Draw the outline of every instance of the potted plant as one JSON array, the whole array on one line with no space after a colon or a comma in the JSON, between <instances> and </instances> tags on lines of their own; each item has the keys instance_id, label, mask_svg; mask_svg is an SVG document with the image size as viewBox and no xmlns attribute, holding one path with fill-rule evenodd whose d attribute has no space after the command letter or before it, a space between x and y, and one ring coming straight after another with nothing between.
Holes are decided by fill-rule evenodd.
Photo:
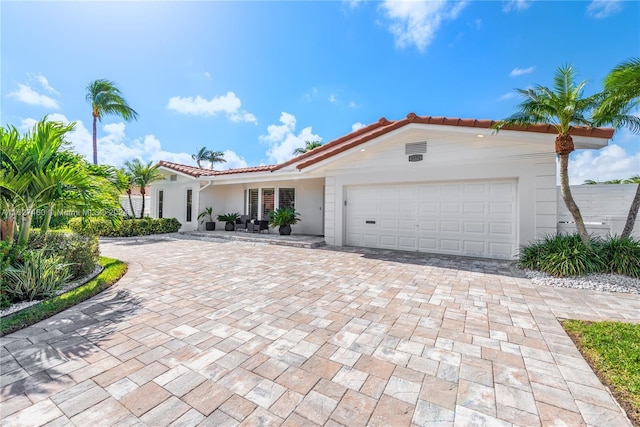
<instances>
[{"instance_id":1,"label":"potted plant","mask_svg":"<svg viewBox=\"0 0 640 427\"><path fill-rule=\"evenodd\" d=\"M207 207L199 214L197 218L202 220L200 221L201 225L204 221L206 230L210 231L215 230L215 223L213 219L213 208L211 207ZM208 221L205 222L204 218L208 218Z\"/></svg>"},{"instance_id":2,"label":"potted plant","mask_svg":"<svg viewBox=\"0 0 640 427\"><path fill-rule=\"evenodd\" d=\"M236 220L240 218L240 214L238 213L229 213L225 214L222 214L217 217L218 221L225 222L225 231L234 231L235 227Z\"/></svg>"},{"instance_id":3,"label":"potted plant","mask_svg":"<svg viewBox=\"0 0 640 427\"><path fill-rule=\"evenodd\" d=\"M279 227L279 231L280 235L291 235L291 225L295 224L300 220L299 215L294 208L279 208L269 213L270 220L269 225L273 227Z\"/></svg>"}]
</instances>

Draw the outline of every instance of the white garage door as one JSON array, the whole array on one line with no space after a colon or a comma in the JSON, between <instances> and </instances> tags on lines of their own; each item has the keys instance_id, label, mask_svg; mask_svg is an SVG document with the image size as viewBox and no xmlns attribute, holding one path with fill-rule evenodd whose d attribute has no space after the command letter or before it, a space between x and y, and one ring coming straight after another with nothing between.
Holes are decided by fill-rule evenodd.
<instances>
[{"instance_id":1,"label":"white garage door","mask_svg":"<svg viewBox=\"0 0 640 427\"><path fill-rule=\"evenodd\" d=\"M516 181L445 182L407 185L395 185L356 187L347 187L346 226L346 243L350 246L355 246L498 258L512 258L516 252L517 236Z\"/></svg>"}]
</instances>

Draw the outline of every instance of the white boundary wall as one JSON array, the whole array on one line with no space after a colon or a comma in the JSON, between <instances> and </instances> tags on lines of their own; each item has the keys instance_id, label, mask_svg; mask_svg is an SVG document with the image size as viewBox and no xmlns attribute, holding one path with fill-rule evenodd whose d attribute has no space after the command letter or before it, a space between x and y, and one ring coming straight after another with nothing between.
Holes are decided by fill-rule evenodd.
<instances>
[{"instance_id":1,"label":"white boundary wall","mask_svg":"<svg viewBox=\"0 0 640 427\"><path fill-rule=\"evenodd\" d=\"M630 206L639 184L599 184L595 185L585 185L571 186L571 192L580 210L589 233L600 236L615 235L620 235L624 227ZM575 231L573 219L562 198L560 187L557 187L558 232L570 233ZM635 223L632 235L640 239L640 214Z\"/></svg>"}]
</instances>

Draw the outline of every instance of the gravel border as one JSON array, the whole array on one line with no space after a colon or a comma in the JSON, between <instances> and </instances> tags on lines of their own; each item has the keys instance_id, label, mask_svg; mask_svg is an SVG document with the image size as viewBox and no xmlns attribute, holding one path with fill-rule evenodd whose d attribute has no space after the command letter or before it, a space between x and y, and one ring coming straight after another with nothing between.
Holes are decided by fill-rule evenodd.
<instances>
[{"instance_id":1,"label":"gravel border","mask_svg":"<svg viewBox=\"0 0 640 427\"><path fill-rule=\"evenodd\" d=\"M640 279L614 274L590 274L583 276L574 276L561 278L552 276L546 273L532 270L524 270L526 277L530 279L536 285L552 286L566 288L595 290L596 291L626 293L640 294Z\"/></svg>"}]
</instances>

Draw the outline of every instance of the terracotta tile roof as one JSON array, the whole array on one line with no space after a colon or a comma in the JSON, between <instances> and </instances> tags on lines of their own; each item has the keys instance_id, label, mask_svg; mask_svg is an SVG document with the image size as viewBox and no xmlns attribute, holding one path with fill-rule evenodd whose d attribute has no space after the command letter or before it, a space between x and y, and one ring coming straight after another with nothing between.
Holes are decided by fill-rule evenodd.
<instances>
[{"instance_id":1,"label":"terracotta tile roof","mask_svg":"<svg viewBox=\"0 0 640 427\"><path fill-rule=\"evenodd\" d=\"M493 120L485 120L439 117L431 116L418 116L414 113L409 113L405 118L395 121L390 121L383 117L376 122L321 146L309 152L303 154L275 167L274 170L297 162L297 169L301 170L323 160L362 144L382 135L409 124L414 123L449 126L455 126L488 129L497 122ZM581 136L610 139L613 135L615 129L607 128L574 127L570 133L574 136ZM550 125L532 125L527 127L523 126L507 126L501 129L506 130L540 133L557 134L556 129Z\"/></svg>"},{"instance_id":2,"label":"terracotta tile roof","mask_svg":"<svg viewBox=\"0 0 640 427\"><path fill-rule=\"evenodd\" d=\"M197 177L216 176L242 173L272 171L275 165L258 166L225 170L213 170L200 168L166 161L160 161L159 165L175 171L183 173L190 176Z\"/></svg>"},{"instance_id":3,"label":"terracotta tile roof","mask_svg":"<svg viewBox=\"0 0 640 427\"><path fill-rule=\"evenodd\" d=\"M405 118L394 121L390 121L383 117L371 124L327 143L310 151L294 157L287 161L279 164L218 171L205 169L163 161L160 161L160 165L194 177L226 175L252 172L275 171L293 164L300 170L390 132L412 123L485 129L489 129L497 121L431 116L418 116L414 113L409 113ZM613 137L614 129L608 128L598 128L574 127L570 133L574 136L579 136L609 139ZM507 130L538 133L557 134L556 129L550 125L532 125L527 127L523 126L505 126L502 130Z\"/></svg>"}]
</instances>

